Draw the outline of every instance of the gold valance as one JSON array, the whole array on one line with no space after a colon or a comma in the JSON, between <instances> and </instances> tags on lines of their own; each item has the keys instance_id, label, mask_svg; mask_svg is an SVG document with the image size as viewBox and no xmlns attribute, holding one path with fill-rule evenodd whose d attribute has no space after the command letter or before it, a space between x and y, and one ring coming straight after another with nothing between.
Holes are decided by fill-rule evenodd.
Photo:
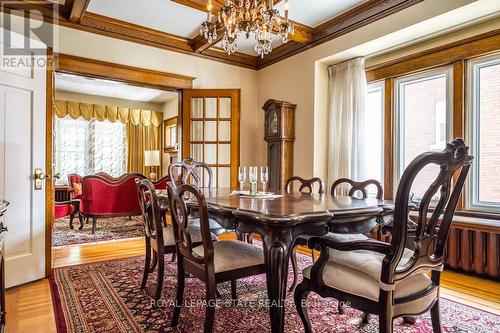
<instances>
[{"instance_id":1,"label":"gold valance","mask_svg":"<svg viewBox=\"0 0 500 333\"><path fill-rule=\"evenodd\" d=\"M83 118L86 120L90 120L93 118L102 121L106 119L112 122L120 121L124 124L131 123L136 126L140 124L147 126L152 125L155 127L159 127L162 122L162 113L155 111L112 106L91 104L68 101L56 100L55 105L55 113L58 117L62 118L69 116L74 119Z\"/></svg>"}]
</instances>

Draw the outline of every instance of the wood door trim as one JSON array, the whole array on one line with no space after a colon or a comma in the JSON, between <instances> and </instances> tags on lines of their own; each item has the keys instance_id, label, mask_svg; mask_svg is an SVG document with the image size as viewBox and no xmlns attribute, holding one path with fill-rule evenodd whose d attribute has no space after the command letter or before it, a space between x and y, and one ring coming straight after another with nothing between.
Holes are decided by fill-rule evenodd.
<instances>
[{"instance_id":1,"label":"wood door trim","mask_svg":"<svg viewBox=\"0 0 500 333\"><path fill-rule=\"evenodd\" d=\"M195 78L193 77L141 68L124 65L64 54L55 54L55 61L56 71L75 74L124 82L134 85L159 88L165 90L177 90L181 89L192 88L192 82Z\"/></svg>"},{"instance_id":2,"label":"wood door trim","mask_svg":"<svg viewBox=\"0 0 500 333\"><path fill-rule=\"evenodd\" d=\"M52 162L53 162L53 107L54 85L54 74L53 61L47 61L46 80L46 142L45 165L45 174L51 176L45 182L45 276L48 277L52 274L52 236L54 205L54 190ZM47 58L53 58L53 52L51 47L47 51Z\"/></svg>"}]
</instances>

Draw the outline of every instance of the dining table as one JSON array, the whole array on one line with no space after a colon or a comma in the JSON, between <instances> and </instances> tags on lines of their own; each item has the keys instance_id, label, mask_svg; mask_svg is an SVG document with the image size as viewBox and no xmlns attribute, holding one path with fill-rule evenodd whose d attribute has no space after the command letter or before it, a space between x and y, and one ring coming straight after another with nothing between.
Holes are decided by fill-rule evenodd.
<instances>
[{"instance_id":1,"label":"dining table","mask_svg":"<svg viewBox=\"0 0 500 333\"><path fill-rule=\"evenodd\" d=\"M222 227L234 230L241 239L243 234L257 234L261 236L266 268L266 279L271 328L272 333L284 332L288 272L290 255L295 241L301 235L324 235L329 232L355 233L364 230L372 229L373 225L364 226L350 223L358 215L371 215L376 216L390 207L387 201L370 198L365 199L346 196L334 196L327 194L294 192L289 194L278 192L271 196L259 196L239 195L227 188L207 188L199 190L204 194L207 204L209 218L218 222ZM186 202L195 217L197 213L197 207L193 200ZM359 224L366 223L373 223L374 219L359 219ZM160 198L167 199L166 193L161 193Z\"/></svg>"}]
</instances>

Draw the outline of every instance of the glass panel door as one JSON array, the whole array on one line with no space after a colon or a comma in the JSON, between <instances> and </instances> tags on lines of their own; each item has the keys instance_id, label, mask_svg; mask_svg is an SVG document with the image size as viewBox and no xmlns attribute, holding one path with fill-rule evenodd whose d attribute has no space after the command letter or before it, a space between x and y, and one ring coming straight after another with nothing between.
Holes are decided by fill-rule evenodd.
<instances>
[{"instance_id":1,"label":"glass panel door","mask_svg":"<svg viewBox=\"0 0 500 333\"><path fill-rule=\"evenodd\" d=\"M201 90L185 90L183 97L183 124L184 128L183 157L191 157L197 161L202 161L208 164L212 168L213 174L212 187L237 187L237 168L239 164L239 90L233 89L215 89ZM203 175L203 184L208 185L207 175Z\"/></svg>"}]
</instances>

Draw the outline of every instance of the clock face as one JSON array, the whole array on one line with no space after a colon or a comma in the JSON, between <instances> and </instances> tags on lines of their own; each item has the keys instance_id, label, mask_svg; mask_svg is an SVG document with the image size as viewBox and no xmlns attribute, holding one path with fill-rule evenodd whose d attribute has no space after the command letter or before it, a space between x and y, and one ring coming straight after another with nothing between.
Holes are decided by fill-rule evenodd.
<instances>
[{"instance_id":1,"label":"clock face","mask_svg":"<svg viewBox=\"0 0 500 333\"><path fill-rule=\"evenodd\" d=\"M275 110L273 110L269 112L268 117L268 127L269 125L268 132L270 134L277 134L278 132L278 118L277 114Z\"/></svg>"}]
</instances>

